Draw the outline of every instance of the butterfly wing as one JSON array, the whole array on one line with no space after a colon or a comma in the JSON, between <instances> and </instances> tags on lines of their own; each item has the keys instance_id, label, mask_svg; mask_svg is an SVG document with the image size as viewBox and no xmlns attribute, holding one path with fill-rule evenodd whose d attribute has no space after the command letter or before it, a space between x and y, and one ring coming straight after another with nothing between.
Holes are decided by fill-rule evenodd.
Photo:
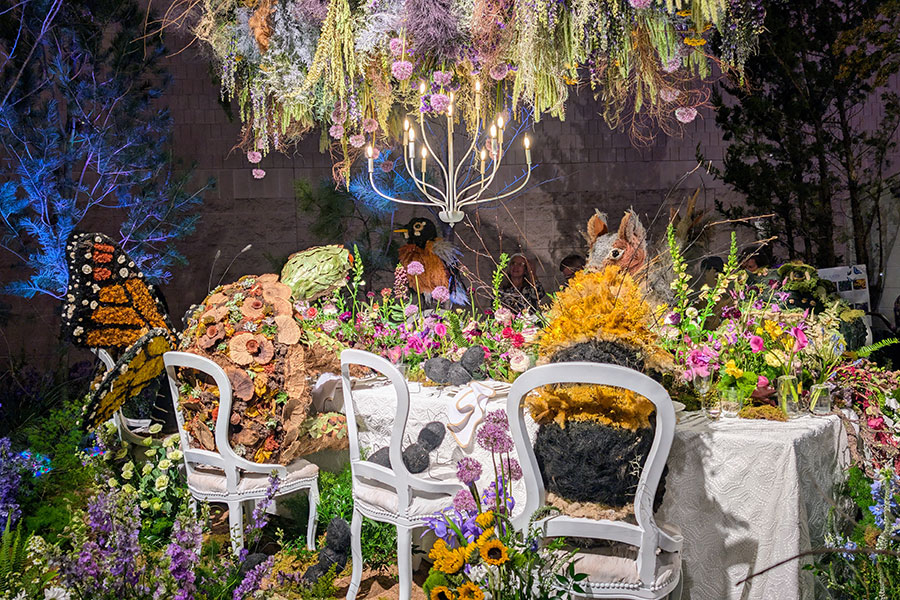
<instances>
[{"instance_id":1,"label":"butterfly wing","mask_svg":"<svg viewBox=\"0 0 900 600\"><path fill-rule=\"evenodd\" d=\"M69 281L63 313L63 334L78 346L109 349L120 351L130 347L149 329L160 328L172 331L165 307L160 297L146 281L134 262L108 236L98 233L75 233L70 239L67 249Z\"/></svg>"},{"instance_id":2,"label":"butterfly wing","mask_svg":"<svg viewBox=\"0 0 900 600\"><path fill-rule=\"evenodd\" d=\"M170 332L162 327L151 330L139 338L132 346L128 348L113 368L106 372L99 384L95 387L85 408L82 425L85 430L93 429L110 419L117 410L129 399L139 394L154 380L164 372L163 353L174 349L174 341Z\"/></svg>"}]
</instances>

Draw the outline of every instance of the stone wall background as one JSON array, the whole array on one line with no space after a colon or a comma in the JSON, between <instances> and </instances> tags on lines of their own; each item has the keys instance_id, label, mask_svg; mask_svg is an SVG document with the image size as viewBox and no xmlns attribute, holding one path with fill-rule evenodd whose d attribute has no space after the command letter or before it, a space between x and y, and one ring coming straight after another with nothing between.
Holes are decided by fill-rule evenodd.
<instances>
[{"instance_id":1,"label":"stone wall background","mask_svg":"<svg viewBox=\"0 0 900 600\"><path fill-rule=\"evenodd\" d=\"M700 187L699 207L712 211L716 200L741 203L742 198L699 168L694 156L698 146L705 157L720 165L726 147L712 113L706 110L676 139L660 135L650 148L635 148L626 134L610 131L599 115L599 108L589 92L583 91L568 105L566 121L543 120L532 131L534 162L540 164L532 180L548 182L512 200L483 206L470 214L478 222L483 244L465 222L456 227L461 245L485 250L496 259L500 251L524 251L532 260L539 278L548 292L559 286L558 262L566 255L587 250L581 232L596 208L609 214L611 227L616 227L624 211L633 206L658 240L671 206L677 206ZM174 82L163 99L173 114L175 124L174 141L176 154L186 162L196 163L198 182L214 176L217 188L207 193L198 230L180 247L190 261L163 289L174 316L180 317L188 306L204 299L216 251L222 253L211 278L214 285L226 265L249 242L254 247L236 259L224 281L231 281L244 274L271 271L264 254L285 255L318 243L309 233L306 217L297 211L293 190L293 180L331 177L331 157L318 151L318 132L311 133L290 155L272 153L259 164L268 173L261 181L252 178L250 165L241 151L234 148L240 133L240 122L230 120L218 101L219 87L211 81L208 63L192 47L166 60ZM23 299L6 297L1 299L10 305L9 324L0 331L0 356L24 356L37 363L51 363L59 330L59 302L48 298ZM893 253L883 305L886 309L900 291L900 246ZM525 159L519 141L516 150L503 162L508 179L520 173ZM466 261L484 280L490 280L491 260L469 254ZM713 240L710 252L724 255L727 251L727 229ZM0 260L0 278L10 278L12 261L5 253ZM880 106L872 105L860 118L879 119ZM92 226L112 234L117 223L93 222ZM397 212L396 221L404 224L412 213L407 208ZM892 88L900 90L900 79L894 78Z\"/></svg>"}]
</instances>

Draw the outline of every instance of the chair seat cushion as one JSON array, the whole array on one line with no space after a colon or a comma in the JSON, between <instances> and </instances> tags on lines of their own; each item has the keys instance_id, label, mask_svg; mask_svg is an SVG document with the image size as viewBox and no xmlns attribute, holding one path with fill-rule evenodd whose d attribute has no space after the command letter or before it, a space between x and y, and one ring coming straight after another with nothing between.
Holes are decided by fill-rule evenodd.
<instances>
[{"instance_id":1,"label":"chair seat cushion","mask_svg":"<svg viewBox=\"0 0 900 600\"><path fill-rule=\"evenodd\" d=\"M398 505L398 496L396 491L390 487L370 479L357 478L354 482L354 498L367 505L394 515L399 514ZM433 494L417 491L413 494L407 516L413 518L430 516L450 506L453 498L448 494Z\"/></svg>"},{"instance_id":2,"label":"chair seat cushion","mask_svg":"<svg viewBox=\"0 0 900 600\"><path fill-rule=\"evenodd\" d=\"M188 475L187 481L190 491L209 496L227 496L226 478L224 472L216 468L207 466L197 466ZM308 480L318 478L318 466L303 459L299 459L286 466L287 474L282 480L279 490L280 495L304 487L308 487ZM238 482L236 495L247 497L264 496L269 486L269 473L254 473L242 472Z\"/></svg>"},{"instance_id":3,"label":"chair seat cushion","mask_svg":"<svg viewBox=\"0 0 900 600\"><path fill-rule=\"evenodd\" d=\"M592 587L643 587L638 573L637 556L637 549L632 546L617 543L609 546L578 550L574 556L576 573L584 573L588 576L586 582ZM659 589L677 580L681 567L681 555L677 552L658 552L655 581L651 589Z\"/></svg>"}]
</instances>

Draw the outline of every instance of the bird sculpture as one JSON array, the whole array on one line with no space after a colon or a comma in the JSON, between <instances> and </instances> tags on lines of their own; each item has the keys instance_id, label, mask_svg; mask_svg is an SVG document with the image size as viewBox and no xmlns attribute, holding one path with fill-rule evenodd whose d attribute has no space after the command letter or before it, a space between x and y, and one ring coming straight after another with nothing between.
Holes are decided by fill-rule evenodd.
<instances>
[{"instance_id":1,"label":"bird sculpture","mask_svg":"<svg viewBox=\"0 0 900 600\"><path fill-rule=\"evenodd\" d=\"M398 250L400 263L406 268L411 262L418 262L423 266L424 272L416 277L419 292L430 295L434 289L443 286L450 291L450 301L455 304L464 305L468 303L466 289L462 282L459 266L462 253L457 246L440 238L435 223L426 218L415 217L403 228L395 230L395 233L403 233L407 243Z\"/></svg>"}]
</instances>

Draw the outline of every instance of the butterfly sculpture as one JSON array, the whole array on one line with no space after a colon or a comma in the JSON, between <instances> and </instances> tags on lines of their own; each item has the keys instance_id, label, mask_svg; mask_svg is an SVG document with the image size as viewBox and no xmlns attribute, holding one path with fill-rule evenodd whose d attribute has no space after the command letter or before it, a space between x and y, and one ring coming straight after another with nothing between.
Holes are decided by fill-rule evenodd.
<instances>
[{"instance_id":1,"label":"butterfly sculpture","mask_svg":"<svg viewBox=\"0 0 900 600\"><path fill-rule=\"evenodd\" d=\"M177 345L162 297L147 282L133 260L107 236L99 233L75 233L67 245L67 257L69 281L63 313L63 335L82 347L106 349L118 360L93 388L84 412L82 428L92 429L107 421L127 400L140 394L164 372L162 355Z\"/></svg>"}]
</instances>

